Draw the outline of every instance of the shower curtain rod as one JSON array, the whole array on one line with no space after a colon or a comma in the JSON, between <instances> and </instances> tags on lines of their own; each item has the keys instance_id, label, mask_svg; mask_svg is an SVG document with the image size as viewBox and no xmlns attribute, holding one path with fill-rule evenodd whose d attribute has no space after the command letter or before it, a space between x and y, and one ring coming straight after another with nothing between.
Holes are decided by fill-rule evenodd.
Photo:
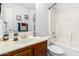
<instances>
[{"instance_id":1,"label":"shower curtain rod","mask_svg":"<svg viewBox=\"0 0 79 59\"><path fill-rule=\"evenodd\" d=\"M48 8L50 9L56 5L56 3L55 3L50 7Z\"/></svg>"}]
</instances>

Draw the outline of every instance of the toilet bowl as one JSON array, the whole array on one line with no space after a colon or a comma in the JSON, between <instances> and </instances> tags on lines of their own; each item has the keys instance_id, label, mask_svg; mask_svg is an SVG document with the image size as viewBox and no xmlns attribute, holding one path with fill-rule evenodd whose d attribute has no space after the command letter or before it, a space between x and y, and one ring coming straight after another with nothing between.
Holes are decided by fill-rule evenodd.
<instances>
[{"instance_id":1,"label":"toilet bowl","mask_svg":"<svg viewBox=\"0 0 79 59\"><path fill-rule=\"evenodd\" d=\"M50 45L49 47L48 45L48 50L50 54L54 55L58 55L56 56L61 55L64 53L63 49L55 45Z\"/></svg>"}]
</instances>

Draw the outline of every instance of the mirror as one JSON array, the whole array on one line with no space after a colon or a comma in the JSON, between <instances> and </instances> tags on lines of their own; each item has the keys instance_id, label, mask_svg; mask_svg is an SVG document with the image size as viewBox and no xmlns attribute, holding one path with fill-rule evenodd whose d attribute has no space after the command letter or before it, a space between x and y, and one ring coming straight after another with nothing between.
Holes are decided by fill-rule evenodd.
<instances>
[{"instance_id":1,"label":"mirror","mask_svg":"<svg viewBox=\"0 0 79 59\"><path fill-rule=\"evenodd\" d=\"M2 3L2 5L1 9L2 7L1 12L2 16L1 14L1 20L5 20L2 22L4 23L2 27L3 27L3 33L8 32L6 33L11 33L15 31L20 32L33 32L34 30L34 28L35 24L34 26L35 14L35 4L33 3Z\"/></svg>"}]
</instances>

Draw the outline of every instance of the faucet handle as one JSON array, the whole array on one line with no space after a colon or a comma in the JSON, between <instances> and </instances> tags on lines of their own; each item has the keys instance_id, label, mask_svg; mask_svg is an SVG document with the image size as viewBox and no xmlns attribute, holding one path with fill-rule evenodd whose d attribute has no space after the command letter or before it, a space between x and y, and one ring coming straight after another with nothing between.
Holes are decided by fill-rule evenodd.
<instances>
[{"instance_id":1,"label":"faucet handle","mask_svg":"<svg viewBox=\"0 0 79 59\"><path fill-rule=\"evenodd\" d=\"M18 33L14 33L14 41L17 41L18 39Z\"/></svg>"}]
</instances>

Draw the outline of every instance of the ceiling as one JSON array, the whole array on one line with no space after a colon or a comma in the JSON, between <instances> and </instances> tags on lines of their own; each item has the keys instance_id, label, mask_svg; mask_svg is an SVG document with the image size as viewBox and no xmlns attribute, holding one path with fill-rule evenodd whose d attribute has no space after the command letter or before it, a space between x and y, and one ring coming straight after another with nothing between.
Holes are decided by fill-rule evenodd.
<instances>
[{"instance_id":1,"label":"ceiling","mask_svg":"<svg viewBox=\"0 0 79 59\"><path fill-rule=\"evenodd\" d=\"M33 9L35 9L35 3L15 3L18 5L22 6L26 8Z\"/></svg>"},{"instance_id":2,"label":"ceiling","mask_svg":"<svg viewBox=\"0 0 79 59\"><path fill-rule=\"evenodd\" d=\"M35 9L35 3L16 3L16 4L26 8L33 9ZM49 8L55 3L46 3L48 4L48 8Z\"/></svg>"}]
</instances>

